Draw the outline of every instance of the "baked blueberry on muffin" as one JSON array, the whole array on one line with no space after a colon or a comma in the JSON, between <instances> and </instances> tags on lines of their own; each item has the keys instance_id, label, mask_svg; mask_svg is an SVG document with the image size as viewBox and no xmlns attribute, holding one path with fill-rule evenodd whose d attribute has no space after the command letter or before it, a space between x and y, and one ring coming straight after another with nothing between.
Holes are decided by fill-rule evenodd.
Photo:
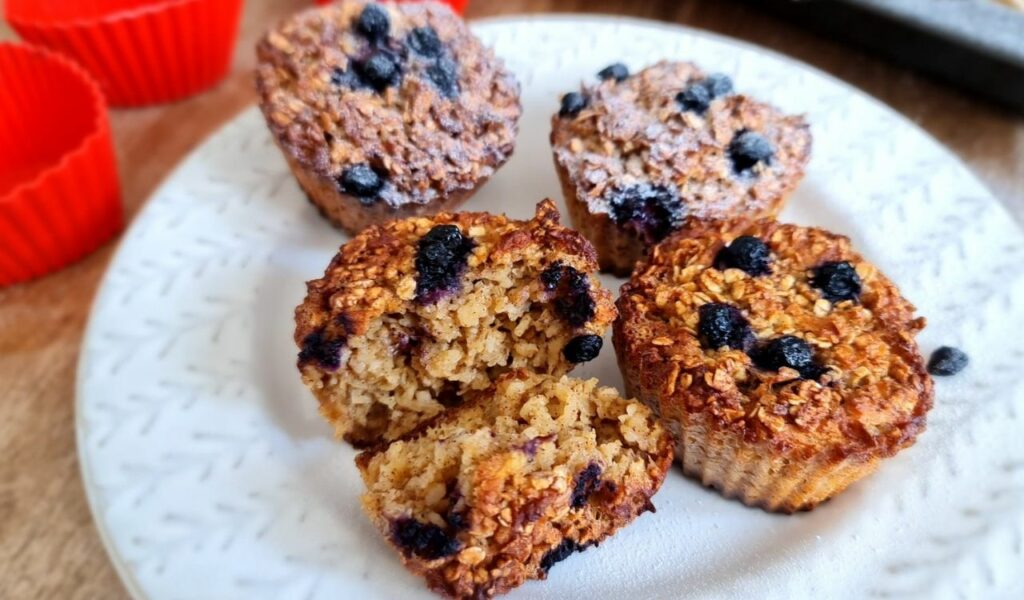
<instances>
[{"instance_id":1,"label":"baked blueberry on muffin","mask_svg":"<svg viewBox=\"0 0 1024 600\"><path fill-rule=\"evenodd\" d=\"M712 228L679 234L654 247L647 260L640 263L616 302L621 315L614 328L614 344L628 392L655 408L678 439L677 454L685 472L726 495L771 511L790 512L810 509L870 473L886 458L913 444L923 430L934 392L914 337L926 324L891 281L851 248L850 239L818 229L763 221L746 226L739 237L724 239Z\"/></svg>"},{"instance_id":2,"label":"baked blueberry on muffin","mask_svg":"<svg viewBox=\"0 0 1024 600\"><path fill-rule=\"evenodd\" d=\"M560 225L554 203L543 201L532 220L523 222L484 213L443 214L396 221L367 229L340 248L322 278L308 283L308 296L296 310L296 342L300 348L298 364L304 380L321 403L321 411L340 435L357 446L393 439L462 400L469 391L487 388L494 376L511 369L524 368L558 376L595 357L601 349L601 337L616 316L610 292L600 287L594 250L583 236Z\"/></svg>"},{"instance_id":3,"label":"baked blueberry on muffin","mask_svg":"<svg viewBox=\"0 0 1024 600\"><path fill-rule=\"evenodd\" d=\"M520 111L518 83L499 61L446 6L434 3L380 4L349 0L326 7L301 12L267 33L258 46L257 84L263 112L275 139L303 190L327 219L351 233L387 220L451 210L465 200L499 168L512 154Z\"/></svg>"},{"instance_id":4,"label":"baked blueberry on muffin","mask_svg":"<svg viewBox=\"0 0 1024 600\"><path fill-rule=\"evenodd\" d=\"M362 505L376 527L399 552L408 569L424 577L432 590L453 598L482 598L505 592L529 579L543 579L556 563L603 540L653 507L651 497L657 492L673 459L672 438L642 403L622 399L614 389L598 387L596 382L515 371L501 376L494 387L391 444L362 453L356 460L367 488Z\"/></svg>"},{"instance_id":5,"label":"baked blueberry on muffin","mask_svg":"<svg viewBox=\"0 0 1024 600\"><path fill-rule=\"evenodd\" d=\"M773 107L733 91L732 81L725 75L704 73L695 65L682 62L660 62L632 75L619 63L599 72L599 82L563 96L560 109L552 118L551 140L555 163L574 226L596 245L602 270L626 276L648 248L679 229L706 226L707 221L718 221L723 232L762 217L776 215L803 175L812 148L809 127L802 117L785 115Z\"/></svg>"}]
</instances>

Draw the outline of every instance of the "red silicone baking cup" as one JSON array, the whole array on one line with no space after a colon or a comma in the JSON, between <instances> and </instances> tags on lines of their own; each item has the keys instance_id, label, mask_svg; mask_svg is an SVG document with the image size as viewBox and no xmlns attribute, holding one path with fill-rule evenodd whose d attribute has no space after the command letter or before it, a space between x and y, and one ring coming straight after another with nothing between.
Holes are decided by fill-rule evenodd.
<instances>
[{"instance_id":1,"label":"red silicone baking cup","mask_svg":"<svg viewBox=\"0 0 1024 600\"><path fill-rule=\"evenodd\" d=\"M115 235L124 226L119 186L105 101L97 83L83 69L62 56L37 47L0 42L0 286L39 277L85 256Z\"/></svg>"},{"instance_id":2,"label":"red silicone baking cup","mask_svg":"<svg viewBox=\"0 0 1024 600\"><path fill-rule=\"evenodd\" d=\"M462 15L469 0L440 0L445 4L449 5L458 14ZM321 5L326 5L332 3L337 0L315 0L316 4ZM417 1L415 0L398 0L400 3L404 1Z\"/></svg>"},{"instance_id":3,"label":"red silicone baking cup","mask_svg":"<svg viewBox=\"0 0 1024 600\"><path fill-rule=\"evenodd\" d=\"M12 27L26 40L55 50L74 58L98 79L110 103L116 106L138 106L180 99L210 87L222 80L229 70L243 0L6 0L6 16Z\"/></svg>"}]
</instances>

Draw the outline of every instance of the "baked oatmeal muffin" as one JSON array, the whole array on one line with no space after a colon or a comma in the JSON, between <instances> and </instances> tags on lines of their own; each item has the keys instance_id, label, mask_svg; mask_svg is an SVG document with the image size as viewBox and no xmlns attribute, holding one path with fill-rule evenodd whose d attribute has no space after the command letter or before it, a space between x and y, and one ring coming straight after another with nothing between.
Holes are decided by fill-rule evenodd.
<instances>
[{"instance_id":1,"label":"baked oatmeal muffin","mask_svg":"<svg viewBox=\"0 0 1024 600\"><path fill-rule=\"evenodd\" d=\"M328 6L302 11L266 34L258 45L257 85L262 109L275 140L303 190L327 219L351 233L392 219L431 214L455 208L489 178L512 154L520 111L518 83L502 64L445 5L433 3L379 4L348 0Z\"/></svg>"},{"instance_id":2,"label":"baked oatmeal muffin","mask_svg":"<svg viewBox=\"0 0 1024 600\"><path fill-rule=\"evenodd\" d=\"M676 230L707 226L707 221L718 221L723 233L758 218L776 215L802 177L810 154L811 136L804 117L786 116L772 106L734 92L729 76L705 73L691 63L662 61L631 76L623 64L612 65L598 73L600 82L563 95L559 112L552 117L551 139L556 167L574 226L596 245L602 270L626 277L649 247Z\"/></svg>"},{"instance_id":3,"label":"baked oatmeal muffin","mask_svg":"<svg viewBox=\"0 0 1024 600\"><path fill-rule=\"evenodd\" d=\"M519 221L484 213L443 214L397 221L367 229L341 248L322 278L308 283L308 296L297 309L295 339L300 348L298 365L304 380L320 402L322 414L333 424L339 436L358 446L393 439L460 401L467 392L487 388L494 375L520 367L558 376L599 355L603 336L616 314L610 292L600 286L594 249L580 234L560 225L554 203L543 201L532 221Z\"/></svg>"},{"instance_id":4,"label":"baked oatmeal muffin","mask_svg":"<svg viewBox=\"0 0 1024 600\"><path fill-rule=\"evenodd\" d=\"M763 221L747 226L738 237L725 240L712 229L675 235L656 247L623 287L617 305L622 314L614 329L614 343L628 394L639 397L661 415L678 440L677 455L686 473L730 496L773 512L808 510L875 470L881 460L913 444L925 427L926 414L932 405L933 389L914 337L926 325L893 283L851 248L849 239L820 229Z\"/></svg>"},{"instance_id":5,"label":"baked oatmeal muffin","mask_svg":"<svg viewBox=\"0 0 1024 600\"><path fill-rule=\"evenodd\" d=\"M362 453L356 461L368 489L362 505L376 527L399 552L408 569L424 577L432 590L454 598L482 598L505 592L529 579L543 579L554 564L603 540L647 510L654 511L651 499L662 483L673 457L671 435L656 421L649 409L639 402L622 399L614 389L597 387L597 381L538 375L521 370L504 374L492 388L391 444Z\"/></svg>"}]
</instances>

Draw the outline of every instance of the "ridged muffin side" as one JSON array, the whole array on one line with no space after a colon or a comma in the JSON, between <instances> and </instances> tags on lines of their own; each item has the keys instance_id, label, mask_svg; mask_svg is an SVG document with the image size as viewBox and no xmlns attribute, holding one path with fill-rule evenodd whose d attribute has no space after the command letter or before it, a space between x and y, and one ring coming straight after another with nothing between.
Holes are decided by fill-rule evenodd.
<instances>
[{"instance_id":1,"label":"ridged muffin side","mask_svg":"<svg viewBox=\"0 0 1024 600\"><path fill-rule=\"evenodd\" d=\"M731 80L722 74L708 74L692 63L661 61L631 75L623 68L615 78L602 71L602 81L563 96L561 109L551 119L551 139L554 161L574 226L596 245L602 270L626 277L651 247L675 231L706 227L714 221L723 232L761 218L777 215L802 177L811 152L811 133L804 117L783 114L779 109L746 95L733 93Z\"/></svg>"},{"instance_id":2,"label":"ridged muffin side","mask_svg":"<svg viewBox=\"0 0 1024 600\"><path fill-rule=\"evenodd\" d=\"M873 471L882 460L913 444L925 425L933 400L933 388L914 338L925 324L891 281L853 249L848 238L817 229L762 220L725 239L715 231L682 233L656 246L621 291L613 340L628 392L654 408L678 438L677 456L686 473L730 496L770 511L791 512L810 509Z\"/></svg>"}]
</instances>

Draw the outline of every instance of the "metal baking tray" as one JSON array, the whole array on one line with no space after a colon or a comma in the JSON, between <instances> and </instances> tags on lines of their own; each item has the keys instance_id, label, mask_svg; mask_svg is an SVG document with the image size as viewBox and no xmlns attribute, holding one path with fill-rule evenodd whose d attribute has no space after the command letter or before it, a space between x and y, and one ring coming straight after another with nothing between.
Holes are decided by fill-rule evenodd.
<instances>
[{"instance_id":1,"label":"metal baking tray","mask_svg":"<svg viewBox=\"0 0 1024 600\"><path fill-rule=\"evenodd\" d=\"M1020 112L1024 112L1024 10L993 0L746 0L833 38L856 44L883 55L895 62L920 70L953 85L965 89Z\"/></svg>"}]
</instances>

